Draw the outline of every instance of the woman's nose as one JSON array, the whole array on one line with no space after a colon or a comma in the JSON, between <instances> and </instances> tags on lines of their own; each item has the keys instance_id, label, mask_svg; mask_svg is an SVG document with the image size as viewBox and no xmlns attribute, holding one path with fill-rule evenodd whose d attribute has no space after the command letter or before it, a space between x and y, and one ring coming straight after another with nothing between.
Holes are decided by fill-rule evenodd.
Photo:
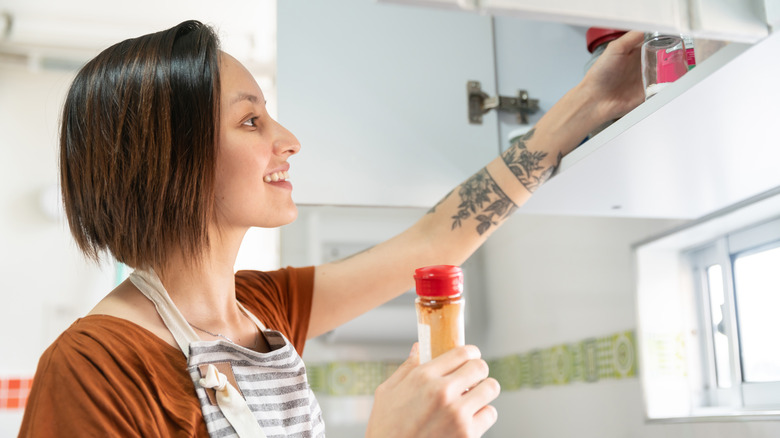
<instances>
[{"instance_id":1,"label":"woman's nose","mask_svg":"<svg viewBox=\"0 0 780 438\"><path fill-rule=\"evenodd\" d=\"M274 142L274 153L282 155L286 154L289 155L297 154L301 147L300 143L294 134L277 122L278 134Z\"/></svg>"}]
</instances>

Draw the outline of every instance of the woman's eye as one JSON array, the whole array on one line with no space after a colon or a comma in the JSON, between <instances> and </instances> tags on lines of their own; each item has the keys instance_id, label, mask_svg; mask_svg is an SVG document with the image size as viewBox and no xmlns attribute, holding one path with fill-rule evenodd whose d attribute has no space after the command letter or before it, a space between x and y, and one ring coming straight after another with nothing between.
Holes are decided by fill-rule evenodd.
<instances>
[{"instance_id":1,"label":"woman's eye","mask_svg":"<svg viewBox=\"0 0 780 438\"><path fill-rule=\"evenodd\" d=\"M257 117L251 117L241 124L245 126L256 127L256 120L259 118Z\"/></svg>"}]
</instances>

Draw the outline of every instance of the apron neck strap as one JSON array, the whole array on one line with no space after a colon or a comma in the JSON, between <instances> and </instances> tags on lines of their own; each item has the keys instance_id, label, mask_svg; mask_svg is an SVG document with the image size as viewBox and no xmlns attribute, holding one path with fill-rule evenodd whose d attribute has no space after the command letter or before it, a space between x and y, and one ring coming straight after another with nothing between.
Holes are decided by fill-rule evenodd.
<instances>
[{"instance_id":1,"label":"apron neck strap","mask_svg":"<svg viewBox=\"0 0 780 438\"><path fill-rule=\"evenodd\" d=\"M129 277L130 281L154 304L157 311L166 326L173 336L186 358L189 360L189 344L201 340L193 329L175 306L156 273L151 268L147 271L143 270L136 270L131 273Z\"/></svg>"},{"instance_id":2,"label":"apron neck strap","mask_svg":"<svg viewBox=\"0 0 780 438\"><path fill-rule=\"evenodd\" d=\"M248 311L241 303L237 301L237 304L240 310L262 331L266 331L266 328L260 321L253 313Z\"/></svg>"}]
</instances>

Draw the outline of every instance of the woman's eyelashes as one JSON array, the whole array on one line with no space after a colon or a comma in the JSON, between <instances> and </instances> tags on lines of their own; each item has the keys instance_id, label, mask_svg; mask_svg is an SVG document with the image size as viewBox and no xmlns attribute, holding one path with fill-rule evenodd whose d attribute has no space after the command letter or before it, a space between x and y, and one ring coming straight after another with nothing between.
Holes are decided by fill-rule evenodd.
<instances>
[{"instance_id":1,"label":"woman's eyelashes","mask_svg":"<svg viewBox=\"0 0 780 438\"><path fill-rule=\"evenodd\" d=\"M242 125L256 128L257 127L257 123L258 117L254 116L256 117L251 117L244 122L243 121Z\"/></svg>"}]
</instances>

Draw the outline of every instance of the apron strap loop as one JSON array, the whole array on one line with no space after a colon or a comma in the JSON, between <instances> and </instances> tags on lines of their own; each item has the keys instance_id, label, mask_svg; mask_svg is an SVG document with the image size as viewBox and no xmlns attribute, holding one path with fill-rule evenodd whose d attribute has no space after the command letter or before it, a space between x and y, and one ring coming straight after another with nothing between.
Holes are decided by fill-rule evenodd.
<instances>
[{"instance_id":1,"label":"apron strap loop","mask_svg":"<svg viewBox=\"0 0 780 438\"><path fill-rule=\"evenodd\" d=\"M199 382L202 387L207 388L215 389L215 391L223 391L225 387L228 383L228 380L225 374L218 372L217 368L213 365L209 363L207 370L205 378L201 378Z\"/></svg>"},{"instance_id":2,"label":"apron strap loop","mask_svg":"<svg viewBox=\"0 0 780 438\"><path fill-rule=\"evenodd\" d=\"M252 437L265 438L266 436L241 395L228 381L227 377L222 373L220 373L214 365L209 364L205 377L200 379L199 383L202 387L215 389L216 395L217 403L225 418L233 427L239 437L243 438L248 437Z\"/></svg>"}]
</instances>

